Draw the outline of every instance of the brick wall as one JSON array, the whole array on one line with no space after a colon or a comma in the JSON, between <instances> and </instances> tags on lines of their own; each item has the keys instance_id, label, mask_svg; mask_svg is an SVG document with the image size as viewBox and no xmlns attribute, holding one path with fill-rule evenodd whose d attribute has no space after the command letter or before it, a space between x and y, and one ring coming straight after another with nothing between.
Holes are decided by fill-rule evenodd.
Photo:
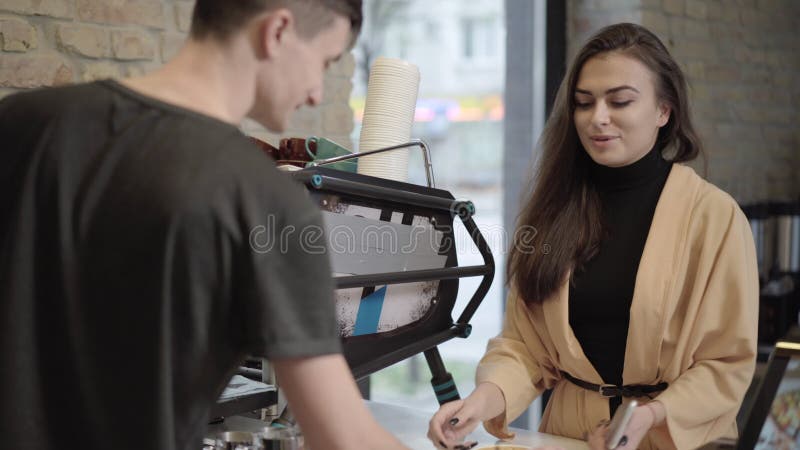
<instances>
[{"instance_id":1,"label":"brick wall","mask_svg":"<svg viewBox=\"0 0 800 450\"><path fill-rule=\"evenodd\" d=\"M792 0L570 0L568 4L568 59L574 55L587 37L603 26L622 21L630 21L644 25L659 35L688 76L691 88L690 95L694 117L707 151L709 180L731 194L742 203L771 199L796 199L800 193L800 96L800 41L796 33L800 25L800 2Z\"/></svg>"},{"instance_id":2,"label":"brick wall","mask_svg":"<svg viewBox=\"0 0 800 450\"><path fill-rule=\"evenodd\" d=\"M193 2L177 0L0 0L0 97L19 90L87 81L103 78L120 78L139 75L156 68L171 58L180 47L189 29ZM352 55L348 55L332 67L326 77L324 103L318 108L304 108L295 117L285 135L303 137L313 135L326 136L351 148L349 135L353 128L353 115L348 103L354 66ZM249 121L242 125L245 132L276 144L280 136L268 133L255 123Z\"/></svg>"}]
</instances>

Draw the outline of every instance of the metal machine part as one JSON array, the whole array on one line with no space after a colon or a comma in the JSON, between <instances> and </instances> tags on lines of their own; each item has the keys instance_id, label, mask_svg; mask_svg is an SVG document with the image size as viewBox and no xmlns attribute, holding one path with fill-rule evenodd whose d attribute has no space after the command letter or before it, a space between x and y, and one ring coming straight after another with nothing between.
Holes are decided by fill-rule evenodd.
<instances>
[{"instance_id":1,"label":"metal machine part","mask_svg":"<svg viewBox=\"0 0 800 450\"><path fill-rule=\"evenodd\" d=\"M337 314L351 318L340 322L344 352L354 376L358 379L421 352L425 354L433 375L432 382L437 398L442 403L458 398L458 393L443 365L436 346L454 337L467 337L471 330L469 321L488 291L494 276L494 260L488 245L472 219L476 209L470 201L456 200L448 191L319 167L311 167L291 174L293 178L307 186L312 197L325 212L328 239L332 239L335 229L344 227L358 237L363 230L380 227L395 238L399 251L387 251L387 247L370 241L363 252L331 254L337 292ZM454 222L462 223L484 261L483 265L459 267L455 249ZM454 322L452 314L458 292L458 279L476 276L484 278L464 310ZM408 246L407 237L426 236L425 242L433 242L432 247ZM363 310L372 308L369 326L359 327ZM402 252L403 247L414 248L412 252Z\"/></svg>"},{"instance_id":2,"label":"metal machine part","mask_svg":"<svg viewBox=\"0 0 800 450\"><path fill-rule=\"evenodd\" d=\"M432 165L427 144L423 140L415 139L406 143L368 151L355 153L321 160L312 161L308 166L323 166L353 159L369 155L417 146L421 149L425 166L428 187L435 188L435 183Z\"/></svg>"},{"instance_id":3,"label":"metal machine part","mask_svg":"<svg viewBox=\"0 0 800 450\"><path fill-rule=\"evenodd\" d=\"M800 274L800 203L796 202L779 204L776 211L777 219L777 268L780 273Z\"/></svg>"}]
</instances>

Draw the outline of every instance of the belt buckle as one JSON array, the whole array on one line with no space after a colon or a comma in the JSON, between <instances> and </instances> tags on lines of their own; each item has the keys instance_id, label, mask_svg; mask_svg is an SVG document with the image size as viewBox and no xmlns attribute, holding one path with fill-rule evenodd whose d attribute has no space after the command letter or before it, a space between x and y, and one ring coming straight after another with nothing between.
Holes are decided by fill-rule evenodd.
<instances>
[{"instance_id":1,"label":"belt buckle","mask_svg":"<svg viewBox=\"0 0 800 450\"><path fill-rule=\"evenodd\" d=\"M611 384L601 384L598 388L598 393L603 397L608 398L612 398L618 396L614 394L606 394L604 390L607 389L619 390L618 386Z\"/></svg>"}]
</instances>

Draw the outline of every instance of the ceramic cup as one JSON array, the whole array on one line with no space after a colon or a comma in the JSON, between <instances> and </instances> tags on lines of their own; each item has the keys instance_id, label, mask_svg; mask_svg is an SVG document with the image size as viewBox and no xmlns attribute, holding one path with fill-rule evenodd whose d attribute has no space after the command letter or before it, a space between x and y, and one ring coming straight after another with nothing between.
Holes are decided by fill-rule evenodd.
<instances>
[{"instance_id":1,"label":"ceramic cup","mask_svg":"<svg viewBox=\"0 0 800 450\"><path fill-rule=\"evenodd\" d=\"M314 160L319 160L352 154L351 151L328 139L314 136L305 139L305 148L308 155ZM325 167L344 171L353 172L357 172L357 159L353 159L331 164L327 164L320 167Z\"/></svg>"}]
</instances>

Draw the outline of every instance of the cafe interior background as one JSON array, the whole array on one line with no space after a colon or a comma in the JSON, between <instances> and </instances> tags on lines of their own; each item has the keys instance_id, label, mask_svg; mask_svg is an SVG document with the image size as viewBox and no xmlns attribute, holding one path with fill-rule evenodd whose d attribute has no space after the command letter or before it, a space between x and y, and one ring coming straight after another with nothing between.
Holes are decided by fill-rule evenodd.
<instances>
[{"instance_id":1,"label":"cafe interior background","mask_svg":"<svg viewBox=\"0 0 800 450\"><path fill-rule=\"evenodd\" d=\"M496 256L495 281L473 319L473 334L467 339L453 339L439 348L463 395L472 390L474 369L489 339L500 330L504 295L503 262L522 190L536 156L534 147L567 62L586 38L605 25L623 21L639 23L653 30L665 43L688 75L693 113L707 152L707 179L732 195L748 212L759 252L762 287L759 339L765 356L790 323L797 323L800 289L796 288L800 269L792 256L798 252L798 236L780 232L786 223L800 222L800 56L800 2L791 0L482 0L365 0L365 25L357 45L326 75L324 104L300 110L283 136L273 135L253 123L244 123L243 132L276 145L282 137L322 136L357 151L370 64L379 56L399 58L418 65L421 77L412 135L429 143L437 185L477 205L475 219ZM156 68L176 53L188 30L193 2L166 0L1 0L0 11L0 97L21 90L114 77L137 75ZM430 373L421 354L376 373L360 384L364 395L380 401L433 410L438 406L429 384ZM456 229L460 264L480 263L480 256L462 230ZM409 180L413 183L426 183L421 156L411 153ZM542 407L538 401L515 425L535 428ZM460 288L458 309L472 294L479 280L464 279ZM702 161L693 166L703 172Z\"/></svg>"}]
</instances>

